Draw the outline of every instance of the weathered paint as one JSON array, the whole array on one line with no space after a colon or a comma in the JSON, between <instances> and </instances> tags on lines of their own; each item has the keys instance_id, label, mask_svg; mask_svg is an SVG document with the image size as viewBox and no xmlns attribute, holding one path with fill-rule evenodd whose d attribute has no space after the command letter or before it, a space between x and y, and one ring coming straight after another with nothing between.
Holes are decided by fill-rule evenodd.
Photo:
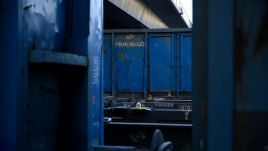
<instances>
[{"instance_id":1,"label":"weathered paint","mask_svg":"<svg viewBox=\"0 0 268 151\"><path fill-rule=\"evenodd\" d=\"M150 91L153 92L170 92L174 91L175 83L173 80L175 75L173 71L174 69L174 34L167 34L163 35L159 34L150 34L150 38L149 42L150 46L149 48L150 58Z\"/></svg>"},{"instance_id":2,"label":"weathered paint","mask_svg":"<svg viewBox=\"0 0 268 151\"><path fill-rule=\"evenodd\" d=\"M23 19L23 23L25 28L24 31L26 37L26 41L28 49L37 50L42 50L59 51L63 45L64 35L65 31L65 2L67 1L59 0L36 1L30 0L22 0Z\"/></svg>"},{"instance_id":3,"label":"weathered paint","mask_svg":"<svg viewBox=\"0 0 268 151\"><path fill-rule=\"evenodd\" d=\"M97 0L90 0L90 34L88 38L88 44L89 42L88 51L89 62L88 75L89 81L88 85L89 89L88 116L88 128L89 126L88 135L88 149L93 150L92 146L96 145L95 146L103 144L103 131L104 127L103 124L104 116L103 105L104 105L103 101L102 72L102 52L103 30L103 1Z\"/></svg>"},{"instance_id":4,"label":"weathered paint","mask_svg":"<svg viewBox=\"0 0 268 151\"><path fill-rule=\"evenodd\" d=\"M0 137L0 150L10 151L21 150L19 151L40 150L92 150L93 144L98 145L103 143L103 123L101 77L102 18L102 1L92 0L50 0L44 1L22 0L11 0L6 2L1 1L0 17L1 43L0 85L1 91L0 100L0 118L1 122ZM89 38L89 22L91 29L91 33ZM96 96L94 101L92 96ZM91 13L91 20L89 17Z\"/></svg>"},{"instance_id":5,"label":"weathered paint","mask_svg":"<svg viewBox=\"0 0 268 151\"><path fill-rule=\"evenodd\" d=\"M114 41L113 45L114 48L115 58L116 82L117 91L119 92L123 92L142 93L143 91L143 81L144 83L143 69L145 65L145 38L144 34L115 34L114 37Z\"/></svg>"},{"instance_id":6,"label":"weathered paint","mask_svg":"<svg viewBox=\"0 0 268 151\"><path fill-rule=\"evenodd\" d=\"M105 32L104 49L103 48L104 56L104 68L105 66L104 74L105 80L104 78L105 93L109 93L116 96L119 93L143 93L145 97L149 92L173 92L178 94L180 92L191 92L191 38L190 31L181 29L179 30L140 30L128 32L124 30L109 31Z\"/></svg>"},{"instance_id":7,"label":"weathered paint","mask_svg":"<svg viewBox=\"0 0 268 151\"><path fill-rule=\"evenodd\" d=\"M188 92L192 92L192 56L191 58L192 52L192 36L189 34L182 34L180 38L181 42L180 43L180 55L179 60L181 61L177 61L180 63L179 69L180 67L181 72L180 77L180 83L181 83L180 87L180 91Z\"/></svg>"}]
</instances>

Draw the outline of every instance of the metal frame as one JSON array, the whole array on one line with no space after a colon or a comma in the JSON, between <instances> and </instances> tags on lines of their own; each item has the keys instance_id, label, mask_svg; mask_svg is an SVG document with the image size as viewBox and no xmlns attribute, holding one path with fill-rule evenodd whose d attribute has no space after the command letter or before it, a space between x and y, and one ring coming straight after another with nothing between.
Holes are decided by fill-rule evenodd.
<instances>
[{"instance_id":1,"label":"metal frame","mask_svg":"<svg viewBox=\"0 0 268 151\"><path fill-rule=\"evenodd\" d=\"M88 56L89 60L88 77L89 81L88 85L89 89L88 94L88 125L89 129L88 134L88 141L89 149L93 151L93 146L103 145L104 139L104 122L103 124L104 118L104 105L103 96L102 91L103 93L102 78L102 52L103 30L103 0L90 0L90 19L89 32L90 34L88 38Z\"/></svg>"},{"instance_id":2,"label":"metal frame","mask_svg":"<svg viewBox=\"0 0 268 151\"><path fill-rule=\"evenodd\" d=\"M206 150L211 151L229 151L233 150L233 116L234 96L233 73L234 28L235 16L234 10L235 2L232 0L220 1L194 0L194 12L193 16L195 22L193 28L193 124L194 122L193 131L193 150L200 151Z\"/></svg>"},{"instance_id":3,"label":"metal frame","mask_svg":"<svg viewBox=\"0 0 268 151\"><path fill-rule=\"evenodd\" d=\"M24 125L25 125L25 113L26 107L25 102L27 99L28 68L27 63L27 52L23 51L23 40L22 42L23 33L20 31L23 29L22 24L22 9L19 9L22 4L21 0L12 0L8 1L0 1L0 18L1 20L0 25L0 29L1 33L0 38L1 43L0 44L1 49L0 54L1 61L0 70L0 122L1 120L0 129L0 150L14 151L20 148L24 149L26 142L26 133Z\"/></svg>"},{"instance_id":4,"label":"metal frame","mask_svg":"<svg viewBox=\"0 0 268 151\"><path fill-rule=\"evenodd\" d=\"M112 68L111 66L112 74L112 84L111 82L112 86L112 94L114 97L117 92L115 91L117 90L116 87L116 80L115 75L116 77L115 63L115 59L114 44L113 46L114 40L114 33L112 33L112 45L111 43L112 47Z\"/></svg>"},{"instance_id":5,"label":"metal frame","mask_svg":"<svg viewBox=\"0 0 268 151\"><path fill-rule=\"evenodd\" d=\"M189 28L171 28L167 29L108 29L104 30L104 33L132 33L130 32L137 33L161 33L161 32L165 33L172 32L189 32L193 31Z\"/></svg>"},{"instance_id":6,"label":"metal frame","mask_svg":"<svg viewBox=\"0 0 268 151\"><path fill-rule=\"evenodd\" d=\"M101 53L103 29L102 27L103 7L103 1L95 0L72 0L72 8L67 8L66 15L68 19L71 38L65 35L69 40L65 50L51 50L39 49L29 45L30 41L39 42L42 36L39 28L30 31L36 33L35 38L31 39L31 34L25 21L30 13L24 13L28 10L35 4L39 4L43 6L49 6L41 1L33 1L11 0L0 2L1 11L0 15L1 47L0 56L1 60L0 71L1 71L0 78L0 118L1 122L0 129L0 150L11 151L25 151L32 150L33 145L36 148L42 145L42 149L47 149L43 142L52 143L46 138L40 138L44 135L35 133L41 129L37 123L33 133L30 126L32 115L33 118L42 120L40 114L30 113L32 103L40 102L39 87L37 89L38 93L32 95L30 91L36 81L35 77L37 77L37 81L41 83L38 77L51 78L41 74L44 72L59 77L61 73L54 73L61 69L69 71L75 69L81 70L81 79L74 79L79 81L75 86L67 89L73 89L72 94L66 94L61 98L54 89L58 90L58 87L54 88L53 79L48 82L52 82L52 90L58 97L53 99L57 101L61 100L66 101L62 107L71 106L71 111L64 111L64 116L69 117L67 122L62 122L69 125L58 131L64 132L68 131L68 134L60 134L65 144L59 147L64 147L68 150L78 150L80 149L93 150L93 145L103 145L103 133L104 129L103 118L103 110L101 60ZM63 19L61 10L56 18L60 23ZM37 140L32 140L32 134L39 134ZM97 85L91 84L94 78L98 81ZM97 66L92 66L96 58L98 59ZM38 17L47 17L39 11ZM27 18L31 21L42 23L37 19L35 20ZM65 100L76 102L74 105ZM46 95L45 100L48 100L49 95L43 94ZM90 29L91 33L88 39L89 29ZM52 146L55 151L58 147ZM89 16L91 16L90 23L89 28ZM76 77L78 73L72 72ZM60 68L54 64L60 64ZM68 76L62 76L61 80ZM55 136L59 134L49 133ZM50 25L55 25L48 21ZM95 102L92 97L96 97ZM50 114L48 109L46 114ZM41 29L45 31L46 27ZM41 109L47 109L42 106ZM97 77L92 76L94 73ZM79 139L75 138L79 135ZM47 27L48 31L51 28ZM71 98L66 98L70 95ZM54 41L49 42L54 43Z\"/></svg>"},{"instance_id":7,"label":"metal frame","mask_svg":"<svg viewBox=\"0 0 268 151\"><path fill-rule=\"evenodd\" d=\"M180 88L181 82L181 65L180 61L178 61L176 65L175 71L176 83L175 89L176 95L179 95ZM175 41L178 41L176 42L175 43L175 56L177 60L179 60L181 59L181 33L177 34L175 36Z\"/></svg>"},{"instance_id":8,"label":"metal frame","mask_svg":"<svg viewBox=\"0 0 268 151\"><path fill-rule=\"evenodd\" d=\"M144 77L144 98L147 98L148 88L148 75L151 75L149 74L148 73L148 60L149 54L148 49L149 51L148 47L149 49L148 44L148 34L149 33L145 32L145 47L146 45L145 52L145 62Z\"/></svg>"}]
</instances>

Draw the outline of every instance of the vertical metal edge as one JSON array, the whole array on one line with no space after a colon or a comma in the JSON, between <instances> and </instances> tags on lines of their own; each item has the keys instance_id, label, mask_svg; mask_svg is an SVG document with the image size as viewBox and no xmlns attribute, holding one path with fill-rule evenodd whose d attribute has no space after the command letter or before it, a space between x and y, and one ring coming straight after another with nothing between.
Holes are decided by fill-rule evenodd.
<instances>
[{"instance_id":1,"label":"vertical metal edge","mask_svg":"<svg viewBox=\"0 0 268 151\"><path fill-rule=\"evenodd\" d=\"M176 95L179 95L180 93L179 94L180 82L180 59L181 61L180 56L181 44L180 39L181 41L180 34L181 33L176 33L176 38L175 36L176 40L175 38L176 42L175 43L175 48L176 52L175 50L176 60L175 69L176 75L175 77L176 81Z\"/></svg>"},{"instance_id":2,"label":"vertical metal edge","mask_svg":"<svg viewBox=\"0 0 268 151\"><path fill-rule=\"evenodd\" d=\"M192 96L193 114L192 112L193 119L192 138L192 142L193 150L198 151L207 151L207 111L208 89L208 49L208 0L193 0L193 18L194 22L192 30L193 39L192 46Z\"/></svg>"},{"instance_id":3,"label":"vertical metal edge","mask_svg":"<svg viewBox=\"0 0 268 151\"><path fill-rule=\"evenodd\" d=\"M116 94L116 71L115 60L115 56L114 41L114 33L112 33L112 54L111 52L112 56L112 64L111 68L112 72L112 96L115 96Z\"/></svg>"},{"instance_id":4,"label":"vertical metal edge","mask_svg":"<svg viewBox=\"0 0 268 151\"><path fill-rule=\"evenodd\" d=\"M100 144L98 145L104 145L104 95L103 97L104 93L104 58L103 60L104 53L105 52L101 51L101 71L100 69L101 75L100 73L101 77L101 82L100 87L101 85L100 96L100 117L99 115L100 119L100 136L99 140ZM104 46L104 45L102 44L101 49L102 51ZM104 43L103 39L105 38L102 38L102 42L103 44Z\"/></svg>"},{"instance_id":5,"label":"vertical metal edge","mask_svg":"<svg viewBox=\"0 0 268 151\"><path fill-rule=\"evenodd\" d=\"M17 50L19 62L17 65L18 65L18 75L17 80L18 84L17 89L17 107L16 105L17 116L16 123L17 121L16 127L17 125L16 132L17 137L16 144L16 150L25 150L25 151L30 149L30 142L27 142L27 132L28 134L27 121L28 117L27 116L27 106L28 100L27 102L28 94L28 85L29 73L28 64L29 66L28 57L28 53L29 53L26 45L27 41L25 37L26 36L24 31L26 31L24 26L23 25L22 21L23 17L23 2L20 0L18 0L18 40L18 50Z\"/></svg>"},{"instance_id":6,"label":"vertical metal edge","mask_svg":"<svg viewBox=\"0 0 268 151\"><path fill-rule=\"evenodd\" d=\"M149 33L145 32L145 55L144 60L145 58L144 63L144 98L147 98L147 85L148 83L147 84L148 78L148 66L147 68L148 64L148 57L147 59L148 55L148 34Z\"/></svg>"},{"instance_id":7,"label":"vertical metal edge","mask_svg":"<svg viewBox=\"0 0 268 151\"><path fill-rule=\"evenodd\" d=\"M172 57L171 64L171 70L172 68L171 74L172 72L171 77L172 75L171 80L171 92L174 92L175 74L176 76L175 69L175 45L174 47L175 43L175 36L173 32L171 35L172 40L171 38L171 59Z\"/></svg>"},{"instance_id":8,"label":"vertical metal edge","mask_svg":"<svg viewBox=\"0 0 268 151\"><path fill-rule=\"evenodd\" d=\"M148 96L149 95L151 94L151 90L150 81L151 83L150 74L150 64L151 66L150 61L150 41L151 37L150 33L148 37L148 32L146 32L147 34L147 40L146 38L147 46L147 57L146 55L147 61L147 78L146 76L147 80L147 94L149 92Z\"/></svg>"},{"instance_id":9,"label":"vertical metal edge","mask_svg":"<svg viewBox=\"0 0 268 151\"><path fill-rule=\"evenodd\" d=\"M179 60L180 58L179 65L179 80L180 78L179 82L180 81L179 85L180 83L179 91L183 91L183 87L182 84L183 86L182 82L183 84L182 80L183 82L182 75L183 71L181 70L183 70L182 59L183 55L182 57L182 51L184 44L184 36L182 33L180 36L180 46L179 53L180 55Z\"/></svg>"},{"instance_id":10,"label":"vertical metal edge","mask_svg":"<svg viewBox=\"0 0 268 151\"><path fill-rule=\"evenodd\" d=\"M88 70L87 74L88 78L87 82L88 82L87 86L88 90L87 103L88 107L87 105L87 150L89 151L93 151L92 138L93 137L92 134L93 129L92 122L93 124L92 115L93 111L91 110L92 106L91 99L92 95L91 97L91 72L90 74L91 68L91 59L90 52L92 48L91 47L91 42L92 44L90 32L91 30L91 4L91 0L89 0L89 11L88 9L89 17L89 27L88 44L88 48L87 52L88 58Z\"/></svg>"},{"instance_id":11,"label":"vertical metal edge","mask_svg":"<svg viewBox=\"0 0 268 151\"><path fill-rule=\"evenodd\" d=\"M0 1L1 8L1 12L0 17L1 21L0 26L1 33L0 38L1 42L0 47L1 47L0 56L1 65L0 66L0 114L0 118L1 122L0 129L0 150L14 151L17 150L23 151L28 149L25 148L26 143L26 119L25 106L27 94L27 64L28 66L27 57L27 52L23 46L22 6L22 0L12 0L8 1Z\"/></svg>"},{"instance_id":12,"label":"vertical metal edge","mask_svg":"<svg viewBox=\"0 0 268 151\"><path fill-rule=\"evenodd\" d=\"M208 151L212 151L216 150L221 151L232 151L232 141L233 107L233 103L234 99L233 94L233 66L234 34L234 12L233 8L234 2L233 0L220 1L216 1L210 0L208 4L209 11L208 18L208 95ZM220 14L222 17L219 18Z\"/></svg>"},{"instance_id":13,"label":"vertical metal edge","mask_svg":"<svg viewBox=\"0 0 268 151\"><path fill-rule=\"evenodd\" d=\"M101 26L102 30L101 28L102 31L101 36L102 34L101 43L101 47L100 49L101 55L100 57L102 61L101 62L101 67L100 65L101 69L100 72L101 72L100 76L101 76L100 80L101 84L100 83L101 88L100 93L100 117L99 115L100 119L100 132L99 145L104 145L104 83L103 85L104 77L103 75L104 71L103 54L103 50L102 52L104 45L103 46L104 42L104 36L103 32L104 24L104 2L103 0L99 1L102 3L101 6L101 20L102 28Z\"/></svg>"},{"instance_id":14,"label":"vertical metal edge","mask_svg":"<svg viewBox=\"0 0 268 151\"><path fill-rule=\"evenodd\" d=\"M101 145L102 141L103 128L102 130L103 124L102 110L103 105L102 94L103 90L102 85L102 60L101 56L102 52L103 32L103 0L90 0L90 8L89 12L90 14L89 25L88 48L88 56L89 60L88 73L88 89L89 87L88 94L88 129L89 127L88 134L88 150L93 150L93 146Z\"/></svg>"}]
</instances>

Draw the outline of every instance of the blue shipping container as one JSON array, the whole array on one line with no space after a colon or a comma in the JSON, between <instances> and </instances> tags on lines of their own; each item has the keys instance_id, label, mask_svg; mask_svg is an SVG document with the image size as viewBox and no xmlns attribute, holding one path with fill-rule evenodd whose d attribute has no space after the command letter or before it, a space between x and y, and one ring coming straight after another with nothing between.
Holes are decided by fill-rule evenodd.
<instances>
[{"instance_id":1,"label":"blue shipping container","mask_svg":"<svg viewBox=\"0 0 268 151\"><path fill-rule=\"evenodd\" d=\"M188 29L168 29L164 30L109 30L105 31L103 52L104 54L104 92L112 95L123 94L131 94L144 93L145 98L147 94L160 93L166 93L171 92L177 95L181 92L191 92L191 48L192 50L191 31Z\"/></svg>"}]
</instances>

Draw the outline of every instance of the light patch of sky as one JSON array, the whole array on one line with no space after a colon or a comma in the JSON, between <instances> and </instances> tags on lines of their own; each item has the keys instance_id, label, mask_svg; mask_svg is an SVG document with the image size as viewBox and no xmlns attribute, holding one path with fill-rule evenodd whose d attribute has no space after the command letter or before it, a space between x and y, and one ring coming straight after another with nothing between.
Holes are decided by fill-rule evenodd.
<instances>
[{"instance_id":1,"label":"light patch of sky","mask_svg":"<svg viewBox=\"0 0 268 151\"><path fill-rule=\"evenodd\" d=\"M192 12L192 0L172 0L172 1L176 7L182 7L183 11L183 13L182 17L187 20L187 18L191 23L191 24L193 23L192 14L193 10ZM189 21L185 21L187 22Z\"/></svg>"},{"instance_id":2,"label":"light patch of sky","mask_svg":"<svg viewBox=\"0 0 268 151\"><path fill-rule=\"evenodd\" d=\"M192 17L192 0L180 0L182 5L183 5L183 9L184 8L186 12L188 17L189 17L190 21L193 22Z\"/></svg>"}]
</instances>

